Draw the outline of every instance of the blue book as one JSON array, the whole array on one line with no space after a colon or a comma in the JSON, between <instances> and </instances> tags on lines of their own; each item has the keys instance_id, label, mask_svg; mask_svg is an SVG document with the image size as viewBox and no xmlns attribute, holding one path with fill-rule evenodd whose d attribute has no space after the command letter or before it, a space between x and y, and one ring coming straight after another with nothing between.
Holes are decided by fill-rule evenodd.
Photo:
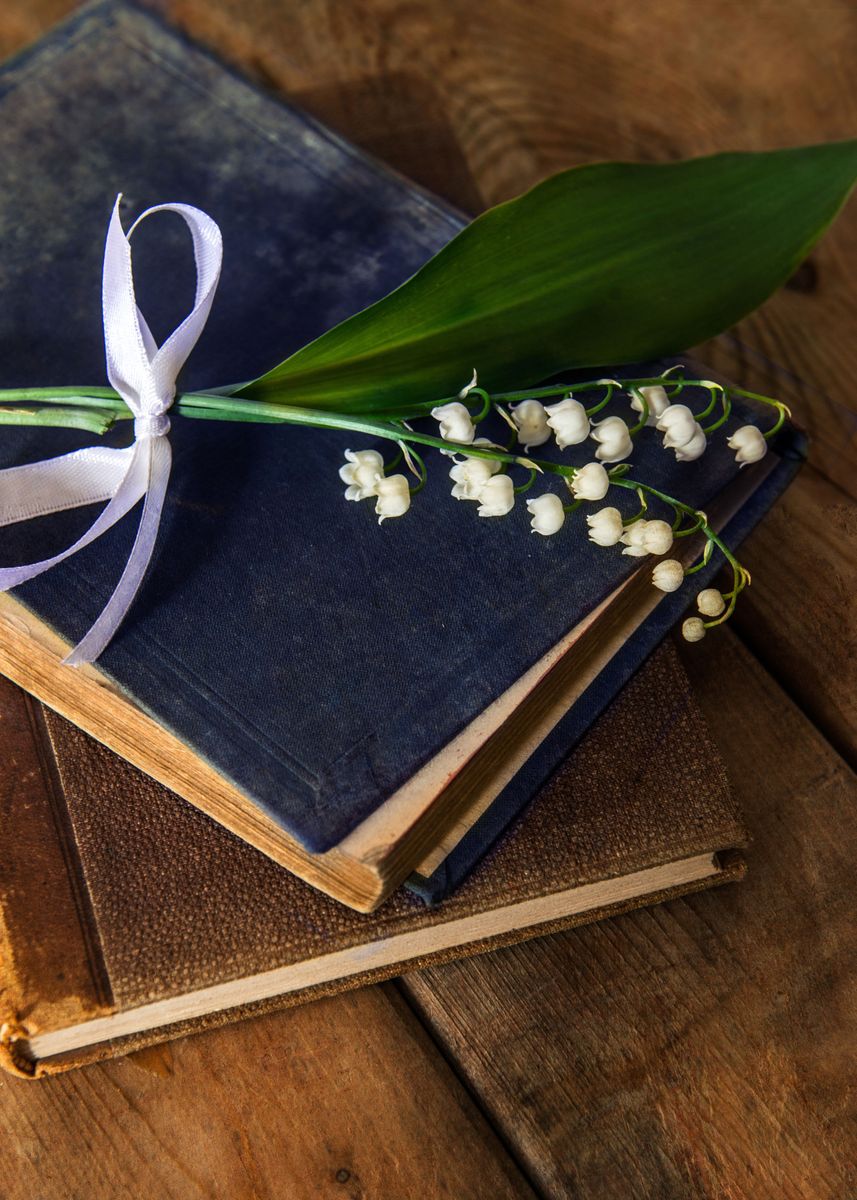
<instances>
[{"instance_id":1,"label":"blue book","mask_svg":"<svg viewBox=\"0 0 857 1200\"><path fill-rule=\"evenodd\" d=\"M428 901L445 895L524 806L689 603L686 593L663 596L649 584L650 566L589 544L580 513L557 538L532 538L523 505L505 520L478 519L473 505L452 501L446 463L434 455L427 485L405 518L378 526L370 504L345 504L337 472L346 449L372 445L357 436L289 428L172 419L174 467L154 560L134 606L96 666L74 671L59 663L92 624L121 574L137 528L132 516L66 562L1 598L0 670L141 768L311 883L358 909L371 910L409 875ZM251 378L404 281L463 227L463 217L300 113L254 88L132 4L91 6L0 72L0 387L92 384L105 378L99 290L104 233L115 193L122 190L124 225L152 204L180 200L207 210L222 228L226 259L213 313L179 385L190 392ZM731 522L728 537L743 536L794 473L802 451L787 431L766 461L741 476L722 437L694 464L676 464L647 429L633 461L643 478ZM164 216L141 227L134 244L139 303L159 341L191 307L193 277L182 222ZM76 510L0 530L0 563L30 562L59 552L92 523L93 510ZM93 443L92 434L4 427L0 439L0 468L34 461ZM110 445L128 444L127 424L105 436Z\"/></svg>"}]
</instances>

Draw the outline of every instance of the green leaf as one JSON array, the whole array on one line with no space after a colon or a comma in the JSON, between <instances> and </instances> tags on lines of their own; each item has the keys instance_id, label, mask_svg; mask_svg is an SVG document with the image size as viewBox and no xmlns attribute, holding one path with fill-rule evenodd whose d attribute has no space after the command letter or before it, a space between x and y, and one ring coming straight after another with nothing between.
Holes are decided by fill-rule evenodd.
<instances>
[{"instance_id":1,"label":"green leaf","mask_svg":"<svg viewBox=\"0 0 857 1200\"><path fill-rule=\"evenodd\" d=\"M792 273L834 217L857 179L857 140L765 153L733 153L663 165L604 163L566 170L475 220L407 282L380 301L327 332L238 393L263 401L352 412L404 408L459 391L476 367L481 385L491 391L523 388L564 369L639 361L681 351L725 329L762 303Z\"/></svg>"}]
</instances>

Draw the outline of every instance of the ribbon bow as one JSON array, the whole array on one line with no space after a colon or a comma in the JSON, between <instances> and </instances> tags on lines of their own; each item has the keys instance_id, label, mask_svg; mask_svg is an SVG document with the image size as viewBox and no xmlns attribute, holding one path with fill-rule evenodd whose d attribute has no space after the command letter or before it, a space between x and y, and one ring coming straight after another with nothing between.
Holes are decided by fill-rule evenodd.
<instances>
[{"instance_id":1,"label":"ribbon bow","mask_svg":"<svg viewBox=\"0 0 857 1200\"><path fill-rule=\"evenodd\" d=\"M71 666L94 661L108 644L129 609L140 586L154 548L173 460L167 434L171 425L167 413L174 400L177 376L206 324L219 278L222 259L222 239L218 225L200 209L182 204L162 204L148 209L136 220L126 237L119 218L119 195L109 223L104 254L102 300L107 369L110 384L133 412L135 442L128 448L91 447L48 460L0 471L0 526L101 501L109 501L93 524L74 544L52 558L17 567L0 569L0 592L16 586L67 559L100 536L145 498L136 539L118 585L98 618L65 662ZM192 238L197 277L195 302L191 311L159 349L136 302L129 237L144 219L162 210L178 213L188 225Z\"/></svg>"}]
</instances>

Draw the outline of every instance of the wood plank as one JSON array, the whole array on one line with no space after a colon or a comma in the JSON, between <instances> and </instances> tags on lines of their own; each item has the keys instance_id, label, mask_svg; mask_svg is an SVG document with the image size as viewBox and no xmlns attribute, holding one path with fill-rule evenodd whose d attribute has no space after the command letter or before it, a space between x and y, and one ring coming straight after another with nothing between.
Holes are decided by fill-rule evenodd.
<instances>
[{"instance_id":1,"label":"wood plank","mask_svg":"<svg viewBox=\"0 0 857 1200\"><path fill-rule=\"evenodd\" d=\"M754 835L747 882L497 953L407 976L402 985L541 1187L551 1196L739 1197L743 1200L840 1200L856 1186L857 1123L848 1084L857 1071L854 1035L857 1007L853 970L857 948L853 917L856 777L740 643L726 630L683 654Z\"/></svg>"},{"instance_id":2,"label":"wood plank","mask_svg":"<svg viewBox=\"0 0 857 1200\"><path fill-rule=\"evenodd\" d=\"M671 159L726 149L760 149L853 135L857 120L853 67L857 53L857 23L851 5L824 5L823 14L800 0L780 0L774 15L767 5L689 5L679 0L658 4L656 38L649 8L611 0L599 5L597 20L584 0L540 7L537 21L527 0L499 0L489 6L373 0L354 5L315 3L285 6L259 0L151 0L149 4L255 78L283 93L372 152L470 212L508 198L562 167L604 158ZM698 353L741 383L789 399L813 436L813 461L850 494L857 497L855 401L847 384L857 371L857 340L850 335L857 309L857 207L853 201L792 283L736 329L736 337L705 345ZM74 0L7 0L0 26L0 54L10 54L75 6Z\"/></svg>"},{"instance_id":3,"label":"wood plank","mask_svg":"<svg viewBox=\"0 0 857 1200\"><path fill-rule=\"evenodd\" d=\"M800 705L853 768L857 769L857 532L857 509L851 500L819 473L807 467L742 548L740 556L752 572L753 582L736 609L735 624L748 645Z\"/></svg>"},{"instance_id":4,"label":"wood plank","mask_svg":"<svg viewBox=\"0 0 857 1200\"><path fill-rule=\"evenodd\" d=\"M658 5L655 37L650 7L609 0L599 6L597 18L584 0L541 6L536 21L527 0L500 0L488 6L372 0L355 5L305 4L284 9L265 0L155 0L158 8L228 59L288 95L352 139L471 212L508 198L560 168L600 159L666 160L730 149L763 149L852 136L857 125L857 89L852 85L857 35L854 9L847 5L808 6L800 0L783 0L775 6L723 4L698 7L676 0ZM857 340L850 334L857 310L857 200L852 202L793 282L735 330L737 338L704 346L700 354L747 386L784 393L813 437L813 461L856 498L857 402L847 385L857 372ZM780 365L773 381L768 361Z\"/></svg>"},{"instance_id":5,"label":"wood plank","mask_svg":"<svg viewBox=\"0 0 857 1200\"><path fill-rule=\"evenodd\" d=\"M51 1200L68 1197L104 1200L219 1196L234 1200L286 1197L290 1200L357 1200L370 1197L526 1198L533 1193L395 989L375 987L141 1052L126 1058L35 1083L0 1077L0 1136L4 1145L2 1200Z\"/></svg>"}]
</instances>

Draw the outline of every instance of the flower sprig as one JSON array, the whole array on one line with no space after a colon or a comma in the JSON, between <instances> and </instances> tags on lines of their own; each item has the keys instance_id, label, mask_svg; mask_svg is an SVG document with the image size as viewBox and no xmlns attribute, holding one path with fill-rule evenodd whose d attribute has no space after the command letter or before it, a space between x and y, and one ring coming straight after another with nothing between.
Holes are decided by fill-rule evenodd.
<instances>
[{"instance_id":1,"label":"flower sprig","mask_svg":"<svg viewBox=\"0 0 857 1200\"><path fill-rule=\"evenodd\" d=\"M753 424L740 427L727 442L741 467L762 459L769 441L790 413L782 402L707 380L689 380L671 370L656 378L620 381L608 378L541 389L528 393L488 394L477 386L476 374L457 396L430 407L429 415L439 422L441 440L458 448L458 455L447 445L441 451L452 457L453 498L477 503L480 517L505 516L513 509L515 496L529 490L540 475L559 473L574 498L567 504L553 491L526 500L532 531L544 537L559 533L568 515L583 503L603 500L612 486L635 490L640 502L639 512L625 519L617 507L607 506L587 515L589 540L603 548L622 544L622 554L634 557L665 556L679 539L696 533L706 540L700 560L687 568L676 558L662 558L653 570L652 583L662 591L671 592L708 563L716 547L733 570L733 586L727 593L707 587L696 597L700 616L689 617L682 626L685 639L696 642L731 616L740 593L751 578L709 523L706 514L626 474L634 438L649 424L664 434L663 446L674 451L678 461L693 461L706 451L709 437L730 418L733 395L748 396L777 410L776 423L765 433ZM598 444L594 461L578 467L529 457L531 449L553 440L561 451L590 439ZM479 425L493 410L508 423L526 454L514 456L509 449L476 434ZM615 414L594 422L593 418L618 395L625 395L640 419L632 426ZM678 399L689 388L706 389L710 395L706 406L697 413ZM650 498L673 510L673 522L647 516ZM528 468L527 479L517 487L503 467L511 464ZM599 388L604 394L588 408L574 393L585 395ZM381 491L375 509L382 521L388 514ZM703 426L719 403L722 411L715 421ZM553 405L543 402L560 395Z\"/></svg>"},{"instance_id":2,"label":"flower sprig","mask_svg":"<svg viewBox=\"0 0 857 1200\"><path fill-rule=\"evenodd\" d=\"M727 442L741 467L763 459L770 441L791 413L781 401L707 379L687 379L678 365L654 377L619 380L602 378L520 391L490 394L478 386L477 373L456 396L369 414L332 412L256 401L226 394L188 393L178 396L172 409L188 418L293 424L350 431L394 442L399 451L387 464L378 449L349 450L339 472L348 501L374 500L379 522L405 515L427 479L427 467L416 446L435 448L451 460L452 497L475 503L480 518L509 515L518 496L528 492L539 479L560 477L567 497L550 491L526 499L532 532L544 537L556 535L576 508L603 500L613 487L635 491L640 510L627 519L612 505L586 514L589 540L600 547L622 546L621 554L632 557L659 556L651 577L655 587L670 593L707 565L716 549L733 569L731 590L703 589L696 598L699 614L684 621L683 635L694 642L732 616L738 597L751 578L709 523L706 514L627 474L634 441L646 426L654 426L678 461L694 461L706 451L708 439L729 421L734 397L749 399L776 411L776 421L767 431L749 423L734 430ZM13 389L0 393L0 424L63 426L103 433L116 422L133 419L124 401L110 388ZM531 450L552 441L560 452L591 441L596 445L593 461L580 465L531 457ZM696 533L706 542L700 558L686 568L678 558L664 558L679 540ZM477 434L479 425L495 414L512 430L508 445ZM627 401L638 419L632 423L617 414L601 415L614 401ZM648 516L652 500L672 511L673 522ZM411 426L409 422L432 417L439 427L436 434ZM702 389L708 400L697 412L685 401ZM527 474L517 486L508 471L522 467ZM415 482L397 468L403 461Z\"/></svg>"}]
</instances>

